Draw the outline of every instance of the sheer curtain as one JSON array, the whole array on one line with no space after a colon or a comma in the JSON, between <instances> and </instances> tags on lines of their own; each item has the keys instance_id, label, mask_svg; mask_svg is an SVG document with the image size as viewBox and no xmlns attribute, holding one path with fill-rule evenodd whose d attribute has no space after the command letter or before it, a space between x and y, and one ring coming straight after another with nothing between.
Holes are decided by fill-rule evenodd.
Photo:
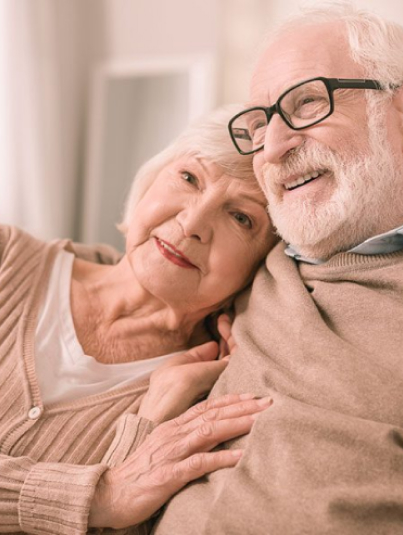
<instances>
[{"instance_id":1,"label":"sheer curtain","mask_svg":"<svg viewBox=\"0 0 403 535\"><path fill-rule=\"evenodd\" d=\"M44 239L76 235L77 221L79 210L78 195L80 175L82 168L87 71L91 52L91 43L88 37L90 13L96 23L97 2L74 0L0 0L0 222L17 225Z\"/></svg>"}]
</instances>

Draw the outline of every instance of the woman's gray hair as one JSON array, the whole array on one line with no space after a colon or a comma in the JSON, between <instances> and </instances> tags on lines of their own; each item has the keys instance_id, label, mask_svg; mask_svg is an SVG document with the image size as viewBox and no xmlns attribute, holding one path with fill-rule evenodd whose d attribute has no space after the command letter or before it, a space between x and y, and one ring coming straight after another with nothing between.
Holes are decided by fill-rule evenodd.
<instances>
[{"instance_id":1,"label":"woman's gray hair","mask_svg":"<svg viewBox=\"0 0 403 535\"><path fill-rule=\"evenodd\" d=\"M164 167L181 157L190 155L201 158L218 165L227 174L236 178L249 178L253 175L252 156L242 156L238 154L230 138L227 126L230 119L244 107L234 104L219 108L189 126L171 145L144 164L135 175L127 200L122 221L117 227L122 233L126 234L128 226L134 215L137 204L145 194Z\"/></svg>"},{"instance_id":2,"label":"woman's gray hair","mask_svg":"<svg viewBox=\"0 0 403 535\"><path fill-rule=\"evenodd\" d=\"M354 62L363 67L366 77L379 80L388 89L401 85L403 81L403 30L402 26L386 20L374 13L364 9L356 8L352 2L340 0L331 2L321 2L319 6L303 7L301 15L294 16L280 26L269 37L266 43L270 42L286 31L320 23L334 23L341 22L345 24L351 56Z\"/></svg>"}]
</instances>

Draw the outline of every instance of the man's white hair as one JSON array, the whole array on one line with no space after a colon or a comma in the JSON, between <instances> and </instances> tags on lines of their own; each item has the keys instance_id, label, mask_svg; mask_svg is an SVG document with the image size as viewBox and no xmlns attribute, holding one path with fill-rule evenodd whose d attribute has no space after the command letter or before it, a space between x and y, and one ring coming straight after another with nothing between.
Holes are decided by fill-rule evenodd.
<instances>
[{"instance_id":1,"label":"man's white hair","mask_svg":"<svg viewBox=\"0 0 403 535\"><path fill-rule=\"evenodd\" d=\"M127 200L122 221L118 226L119 230L125 234L131 221L135 214L137 204L145 194L164 167L181 157L191 155L216 164L227 174L236 178L248 178L253 177L252 156L242 156L238 154L230 138L227 125L232 117L243 109L242 105L233 104L219 108L189 126L175 141L159 154L152 158L141 167L134 178ZM256 181L256 187L259 187Z\"/></svg>"},{"instance_id":2,"label":"man's white hair","mask_svg":"<svg viewBox=\"0 0 403 535\"><path fill-rule=\"evenodd\" d=\"M365 90L365 95L367 103L366 113L369 127L372 132L373 144L384 145L383 132L378 130L375 126L381 124L384 117L387 102L392 99L394 91L403 85L403 26L385 19L371 11L356 7L352 1L348 0L323 1L319 4L305 4L301 9L301 14L292 16L268 35L263 44L264 48L287 32L319 24L332 24L343 23L346 30L347 42L352 60L363 69L365 77L379 81L383 87L384 91Z\"/></svg>"},{"instance_id":3,"label":"man's white hair","mask_svg":"<svg viewBox=\"0 0 403 535\"><path fill-rule=\"evenodd\" d=\"M355 7L352 2L340 0L329 2L321 2L318 6L312 5L303 7L301 15L294 16L280 25L265 41L266 45L277 38L286 31L321 23L334 23L341 22L345 24L352 60L363 67L366 77L379 80L387 89L392 87L401 85L403 81L403 26L386 20L374 13L367 10Z\"/></svg>"}]
</instances>

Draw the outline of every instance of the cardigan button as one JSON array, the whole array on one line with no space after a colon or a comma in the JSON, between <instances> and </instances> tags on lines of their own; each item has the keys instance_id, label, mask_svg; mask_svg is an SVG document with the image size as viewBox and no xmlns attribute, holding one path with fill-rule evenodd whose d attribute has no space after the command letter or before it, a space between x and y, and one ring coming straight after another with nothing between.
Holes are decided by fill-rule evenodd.
<instances>
[{"instance_id":1,"label":"cardigan button","mask_svg":"<svg viewBox=\"0 0 403 535\"><path fill-rule=\"evenodd\" d=\"M31 408L28 413L28 418L32 420L35 420L39 418L42 413L42 409L40 407L36 406L35 406Z\"/></svg>"}]
</instances>

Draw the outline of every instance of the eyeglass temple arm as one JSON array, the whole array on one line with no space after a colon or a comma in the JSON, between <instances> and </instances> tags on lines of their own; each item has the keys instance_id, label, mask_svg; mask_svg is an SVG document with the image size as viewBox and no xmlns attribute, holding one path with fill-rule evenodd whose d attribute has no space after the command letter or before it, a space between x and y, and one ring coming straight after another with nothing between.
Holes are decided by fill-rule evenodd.
<instances>
[{"instance_id":1,"label":"eyeglass temple arm","mask_svg":"<svg viewBox=\"0 0 403 535\"><path fill-rule=\"evenodd\" d=\"M332 90L337 89L351 88L352 89L369 89L382 90L386 88L378 81L371 79L348 79L332 78L327 79ZM394 86L391 87L394 88Z\"/></svg>"}]
</instances>

